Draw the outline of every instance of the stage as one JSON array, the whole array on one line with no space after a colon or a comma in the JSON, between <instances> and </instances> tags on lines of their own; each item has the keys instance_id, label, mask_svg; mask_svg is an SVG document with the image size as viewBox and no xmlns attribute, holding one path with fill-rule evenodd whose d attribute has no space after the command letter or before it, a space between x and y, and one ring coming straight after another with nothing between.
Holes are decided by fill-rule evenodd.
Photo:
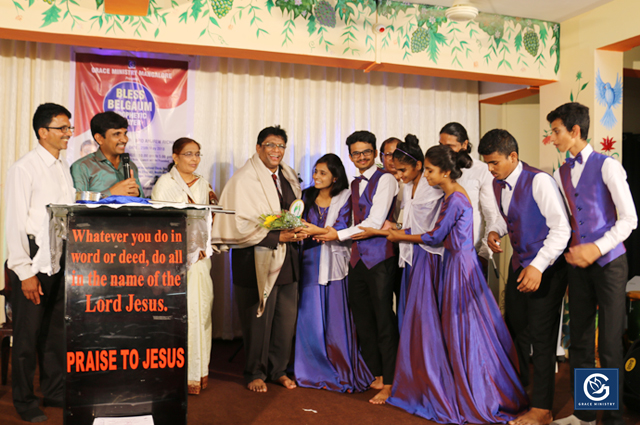
<instances>
[{"instance_id":1,"label":"stage","mask_svg":"<svg viewBox=\"0 0 640 425\"><path fill-rule=\"evenodd\" d=\"M343 394L326 391L301 388L289 390L275 384L268 384L268 392L264 394L253 393L245 389L242 376L243 352L239 352L232 363L227 361L241 344L240 340L228 341L214 340L210 367L209 386L199 396L188 396L188 420L190 424L276 424L280 425L289 424L325 425L388 424L428 425L433 423L407 413L392 406L374 406L367 402L376 393L372 390L358 394ZM553 412L555 417L563 417L571 412L573 401L570 394L568 363L562 363L556 378L556 394ZM16 425L23 424L12 406L11 375L8 384L0 387L0 424L5 425ZM62 409L47 407L42 409L49 418L46 424L62 425ZM625 423L629 425L640 424L640 413L627 410L625 414ZM36 394L41 395L36 386Z\"/></svg>"}]
</instances>

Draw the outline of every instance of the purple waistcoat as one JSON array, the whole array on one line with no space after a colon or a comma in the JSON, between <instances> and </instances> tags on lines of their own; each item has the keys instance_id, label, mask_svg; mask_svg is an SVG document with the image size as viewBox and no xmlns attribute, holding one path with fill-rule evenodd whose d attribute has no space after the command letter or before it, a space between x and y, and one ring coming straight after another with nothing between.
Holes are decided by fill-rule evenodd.
<instances>
[{"instance_id":1,"label":"purple waistcoat","mask_svg":"<svg viewBox=\"0 0 640 425\"><path fill-rule=\"evenodd\" d=\"M513 250L511 264L514 271L521 267L526 268L536 256L542 247L549 232L545 218L542 214L533 196L532 185L534 177L543 171L534 168L523 162L523 169L513 189L513 195L506 216L503 211L501 197L501 187L495 178L493 182L494 193L501 213L507 224L509 235Z\"/></svg>"},{"instance_id":2,"label":"purple waistcoat","mask_svg":"<svg viewBox=\"0 0 640 425\"><path fill-rule=\"evenodd\" d=\"M602 166L607 156L592 151L586 162L576 188L574 188L571 178L571 167L566 163L560 167L560 177L571 213L570 219L572 230L570 246L594 242L601 238L606 232L614 226L617 220L617 211L609 191L602 178ZM621 242L613 249L596 261L600 266L604 266L627 251Z\"/></svg>"},{"instance_id":3,"label":"purple waistcoat","mask_svg":"<svg viewBox=\"0 0 640 425\"><path fill-rule=\"evenodd\" d=\"M389 242L384 236L377 236L363 240L353 241L350 263L354 268L360 259L369 270L379 263L394 256L394 252L393 243ZM385 173L378 168L369 180L367 185L361 196L359 194L359 179L354 180L351 184L351 196L354 219L354 226L358 225L367 218L371 210L373 197L375 193L380 179ZM389 212L387 215L388 220L392 217L395 203L395 196Z\"/></svg>"}]
</instances>

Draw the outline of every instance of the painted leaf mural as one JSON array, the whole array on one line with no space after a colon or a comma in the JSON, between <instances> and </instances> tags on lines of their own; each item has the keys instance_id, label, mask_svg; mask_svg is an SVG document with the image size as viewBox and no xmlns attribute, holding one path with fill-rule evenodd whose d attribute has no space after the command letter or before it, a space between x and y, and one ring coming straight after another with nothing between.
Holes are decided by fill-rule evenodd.
<instances>
[{"instance_id":1,"label":"painted leaf mural","mask_svg":"<svg viewBox=\"0 0 640 425\"><path fill-rule=\"evenodd\" d=\"M491 14L481 12L473 22L450 22L445 15L446 7L388 0L178 0L165 1L150 0L147 17L112 15L104 13L104 0L11 0L16 16L13 22L24 21L25 16L39 16L40 26L87 35L108 36L174 42L176 33L209 45L299 54L313 54L409 65L547 79L555 79L559 69L559 55L560 25L552 22ZM383 24L386 30L380 34L373 31L376 24Z\"/></svg>"}]
</instances>

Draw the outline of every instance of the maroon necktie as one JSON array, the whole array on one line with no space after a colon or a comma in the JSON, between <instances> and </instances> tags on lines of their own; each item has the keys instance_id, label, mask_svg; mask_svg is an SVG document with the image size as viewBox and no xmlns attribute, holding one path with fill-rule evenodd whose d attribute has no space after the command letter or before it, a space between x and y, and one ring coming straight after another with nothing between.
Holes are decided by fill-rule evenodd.
<instances>
[{"instance_id":1,"label":"maroon necktie","mask_svg":"<svg viewBox=\"0 0 640 425\"><path fill-rule=\"evenodd\" d=\"M271 174L272 177L279 197L280 204L282 207L283 203L283 197L278 187L277 181L277 177L275 173Z\"/></svg>"}]
</instances>

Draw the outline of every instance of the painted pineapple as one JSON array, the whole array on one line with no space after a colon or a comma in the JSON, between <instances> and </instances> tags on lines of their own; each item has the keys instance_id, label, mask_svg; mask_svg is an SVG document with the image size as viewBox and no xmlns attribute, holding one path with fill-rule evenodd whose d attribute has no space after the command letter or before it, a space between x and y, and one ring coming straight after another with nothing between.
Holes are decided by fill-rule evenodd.
<instances>
[{"instance_id":1,"label":"painted pineapple","mask_svg":"<svg viewBox=\"0 0 640 425\"><path fill-rule=\"evenodd\" d=\"M529 27L523 37L523 43L525 48L528 53L535 57L538 51L539 47L539 38L537 33Z\"/></svg>"},{"instance_id":2,"label":"painted pineapple","mask_svg":"<svg viewBox=\"0 0 640 425\"><path fill-rule=\"evenodd\" d=\"M324 0L320 0L316 5L314 9L314 14L319 24L327 27L334 28L336 24L335 9L331 4Z\"/></svg>"},{"instance_id":3,"label":"painted pineapple","mask_svg":"<svg viewBox=\"0 0 640 425\"><path fill-rule=\"evenodd\" d=\"M228 14L231 9L233 5L233 0L211 0L211 5L214 12L218 17L218 18L222 18Z\"/></svg>"},{"instance_id":4,"label":"painted pineapple","mask_svg":"<svg viewBox=\"0 0 640 425\"><path fill-rule=\"evenodd\" d=\"M411 36L411 49L412 53L418 53L424 51L428 47L429 43L429 37L430 39L429 33L427 29L423 27L420 27L415 30Z\"/></svg>"}]
</instances>

